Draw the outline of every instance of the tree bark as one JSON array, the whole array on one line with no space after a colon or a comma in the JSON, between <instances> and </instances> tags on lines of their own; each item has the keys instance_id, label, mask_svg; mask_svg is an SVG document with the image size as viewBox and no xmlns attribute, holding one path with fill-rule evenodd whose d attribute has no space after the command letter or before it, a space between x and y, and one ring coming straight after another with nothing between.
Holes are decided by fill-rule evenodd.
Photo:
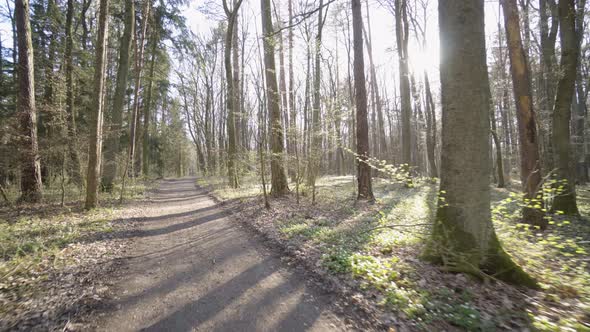
<instances>
[{"instance_id":1,"label":"tree bark","mask_svg":"<svg viewBox=\"0 0 590 332\"><path fill-rule=\"evenodd\" d=\"M102 180L103 189L108 192L112 191L113 186L113 182L117 175L117 156L120 151L120 144L122 131L123 111L128 83L131 46L133 42L135 25L135 10L134 1L125 1L125 22L118 62L117 76L111 116L111 127L107 137L107 141L105 145L105 157L104 176Z\"/></svg>"},{"instance_id":2,"label":"tree bark","mask_svg":"<svg viewBox=\"0 0 590 332\"><path fill-rule=\"evenodd\" d=\"M274 37L271 6L270 0L261 0L262 24L263 34L264 62L267 93L267 103L269 112L271 147L272 152L271 159L271 195L276 196L282 196L289 192L288 184L283 162L284 154L283 130L281 121L280 98L278 90L274 53Z\"/></svg>"},{"instance_id":3,"label":"tree bark","mask_svg":"<svg viewBox=\"0 0 590 332\"><path fill-rule=\"evenodd\" d=\"M68 0L67 4L66 23L65 65L66 87L66 110L68 138L68 153L70 161L70 164L68 169L73 182L79 187L83 185L83 181L81 173L79 154L76 148L77 137L74 104L74 88L73 84L74 80L73 51L73 26L74 4L74 0Z\"/></svg>"},{"instance_id":4,"label":"tree bark","mask_svg":"<svg viewBox=\"0 0 590 332\"><path fill-rule=\"evenodd\" d=\"M20 158L21 174L21 195L18 202L33 203L37 203L41 201L42 197L42 184L38 146L37 133L37 118L35 102L34 75L34 66L32 38L29 13L30 7L28 0L16 0L14 13L17 32L18 44L18 82L17 105L17 113L19 117L20 131L23 139L20 150L21 154Z\"/></svg>"},{"instance_id":5,"label":"tree bark","mask_svg":"<svg viewBox=\"0 0 590 332\"><path fill-rule=\"evenodd\" d=\"M354 76L355 97L356 111L356 141L358 190L357 199L373 201L374 197L372 187L371 168L367 162L369 155L369 142L367 110L367 97L365 77L362 28L363 26L360 0L351 0L351 4L353 23Z\"/></svg>"},{"instance_id":6,"label":"tree bark","mask_svg":"<svg viewBox=\"0 0 590 332\"><path fill-rule=\"evenodd\" d=\"M576 35L575 14L576 13L574 0L559 0L558 10L560 29L559 29L561 44L560 75L558 82L553 113L552 140L555 156L556 176L559 181L564 181L558 185L563 185L563 190L556 195L553 201L552 211L562 211L566 214L577 215L578 211L576 200L574 158L572 158L570 138L571 107L574 93L579 51Z\"/></svg>"},{"instance_id":7,"label":"tree bark","mask_svg":"<svg viewBox=\"0 0 590 332\"><path fill-rule=\"evenodd\" d=\"M224 61L226 77L227 91L226 98L227 114L228 156L227 164L229 184L231 188L238 188L239 184L237 166L237 146L236 123L236 112L235 108L239 103L236 92L236 83L233 77L232 56L232 44L235 33L234 28L239 10L242 0L235 3L232 10L228 9L227 0L223 0L223 5L228 21L228 25L225 40Z\"/></svg>"},{"instance_id":8,"label":"tree bark","mask_svg":"<svg viewBox=\"0 0 590 332\"><path fill-rule=\"evenodd\" d=\"M151 6L151 0L145 0L144 5L142 23L141 38L135 42L135 73L136 71L134 98L134 105L131 117L130 126L129 157L128 164L132 165L132 172L131 176L135 176L135 170L133 170L133 166L135 163L136 141L137 137L137 130L139 115L139 95L141 84L141 73L143 68L144 56L144 47L148 24Z\"/></svg>"},{"instance_id":9,"label":"tree bark","mask_svg":"<svg viewBox=\"0 0 590 332\"><path fill-rule=\"evenodd\" d=\"M526 200L533 200L528 206L523 208L523 217L524 221L543 228L547 227L547 221L543 218L544 214L541 210L543 204L542 195L542 179L535 114L533 107L532 89L528 63L524 50L521 37L518 8L515 0L503 0L502 3L509 54L514 96L516 102L520 152L521 181ZM540 208L533 208L536 204Z\"/></svg>"},{"instance_id":10,"label":"tree bark","mask_svg":"<svg viewBox=\"0 0 590 332\"><path fill-rule=\"evenodd\" d=\"M102 153L103 105L102 101L104 85L104 79L106 64L107 38L108 36L108 0L101 0L99 11L98 34L97 38L96 49L94 80L94 93L92 101L91 128L87 180L87 189L86 194L85 209L92 209L96 207L98 203L98 186L100 178L100 169Z\"/></svg>"},{"instance_id":11,"label":"tree bark","mask_svg":"<svg viewBox=\"0 0 590 332\"><path fill-rule=\"evenodd\" d=\"M408 60L408 42L409 36L408 31L409 27L407 19L407 4L406 0L395 0L396 32L396 36L399 65L400 84L402 124L402 163L409 167L411 164L411 115L412 111L411 106L411 99L409 73Z\"/></svg>"},{"instance_id":12,"label":"tree bark","mask_svg":"<svg viewBox=\"0 0 590 332\"><path fill-rule=\"evenodd\" d=\"M467 1L439 0L439 18L441 49L441 64L440 68L442 105L442 153L440 195L435 223L433 227L432 240L426 252L426 257L438 262L445 263L449 269L473 274L481 276L482 271L504 281L536 287L535 281L518 267L503 250L497 237L491 220L490 199L490 160L488 135L489 131L490 97L486 57L484 18L484 0Z\"/></svg>"}]
</instances>

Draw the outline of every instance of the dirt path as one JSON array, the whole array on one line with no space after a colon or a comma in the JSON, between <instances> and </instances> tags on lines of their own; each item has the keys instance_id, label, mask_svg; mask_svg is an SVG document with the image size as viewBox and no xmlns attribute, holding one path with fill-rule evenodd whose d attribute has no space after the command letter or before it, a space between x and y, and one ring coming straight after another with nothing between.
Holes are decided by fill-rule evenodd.
<instances>
[{"instance_id":1,"label":"dirt path","mask_svg":"<svg viewBox=\"0 0 590 332\"><path fill-rule=\"evenodd\" d=\"M128 234L134 239L134 243L114 282L115 299L111 311L103 312L97 323L97 329L101 331L201 331L340 331L350 329L330 309L332 297L306 282L302 274L285 266L277 256L265 248L251 232L244 229L235 221L201 189L195 188L195 178L164 180L158 189L149 195L151 203L146 205L139 220L139 231Z\"/></svg>"}]
</instances>

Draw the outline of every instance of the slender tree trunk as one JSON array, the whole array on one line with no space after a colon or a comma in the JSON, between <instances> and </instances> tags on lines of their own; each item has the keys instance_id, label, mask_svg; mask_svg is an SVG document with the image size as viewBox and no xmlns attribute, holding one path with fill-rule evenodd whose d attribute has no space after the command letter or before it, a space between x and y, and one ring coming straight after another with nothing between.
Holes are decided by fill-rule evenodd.
<instances>
[{"instance_id":1,"label":"slender tree trunk","mask_svg":"<svg viewBox=\"0 0 590 332\"><path fill-rule=\"evenodd\" d=\"M495 112L492 106L490 110L491 135L495 146L496 155L496 159L497 177L498 175L497 184L497 188L505 188L504 172L503 163L503 158L500 140L497 133Z\"/></svg>"},{"instance_id":2,"label":"slender tree trunk","mask_svg":"<svg viewBox=\"0 0 590 332\"><path fill-rule=\"evenodd\" d=\"M37 135L37 118L35 102L34 77L34 67L32 38L29 14L30 7L28 0L16 0L14 13L16 24L18 43L18 82L17 105L17 113L19 117L20 131L23 138L20 150L21 156L21 195L18 202L35 203L41 202L42 197L42 185Z\"/></svg>"},{"instance_id":3,"label":"slender tree trunk","mask_svg":"<svg viewBox=\"0 0 590 332\"><path fill-rule=\"evenodd\" d=\"M141 73L143 68L144 54L144 47L150 13L151 3L150 5L151 0L144 0L144 4L141 33L141 38L135 42L135 72L136 76L135 80L134 105L131 117L130 128L130 133L128 165L132 165L132 169L131 176L136 176L133 166L135 163L135 158L137 134L137 130L139 114L139 98L141 83Z\"/></svg>"},{"instance_id":4,"label":"slender tree trunk","mask_svg":"<svg viewBox=\"0 0 590 332\"><path fill-rule=\"evenodd\" d=\"M426 71L424 71L425 92L426 96L426 108L427 130L426 145L427 151L427 155L429 167L429 177L438 177L438 170L436 160L436 156L435 152L436 148L436 126L435 105L433 99L428 75Z\"/></svg>"},{"instance_id":5,"label":"slender tree trunk","mask_svg":"<svg viewBox=\"0 0 590 332\"><path fill-rule=\"evenodd\" d=\"M355 93L356 115L356 151L358 160L357 165L358 190L357 199L373 201L374 199L372 188L371 167L366 162L369 156L369 141L367 111L367 96L365 80L362 28L363 26L360 0L351 0L352 15L353 21L353 38L354 60L354 81Z\"/></svg>"},{"instance_id":6,"label":"slender tree trunk","mask_svg":"<svg viewBox=\"0 0 590 332\"><path fill-rule=\"evenodd\" d=\"M290 124L289 129L287 132L287 138L289 142L288 147L288 152L289 156L294 156L298 148L297 129L297 112L295 108L295 79L293 65L293 15L292 0L288 0L289 23L288 36L288 60L289 82L288 92L289 96L289 106L290 114L289 118ZM291 180L297 180L297 171L298 165L295 167L290 167L289 169Z\"/></svg>"},{"instance_id":7,"label":"slender tree trunk","mask_svg":"<svg viewBox=\"0 0 590 332\"><path fill-rule=\"evenodd\" d=\"M289 191L287 179L285 172L283 158L284 151L283 130L281 121L280 98L278 90L274 52L274 36L272 20L272 13L270 0L261 0L262 24L263 32L264 36L263 40L265 72L267 91L267 103L269 111L271 146L272 153L271 160L271 194L275 196L281 196L287 194Z\"/></svg>"},{"instance_id":8,"label":"slender tree trunk","mask_svg":"<svg viewBox=\"0 0 590 332\"><path fill-rule=\"evenodd\" d=\"M85 208L92 209L96 207L98 203L98 187L100 176L102 148L103 105L102 101L104 85L104 79L106 64L107 38L108 34L108 0L100 0L98 33L96 46L96 50L94 80L94 93L92 101L91 128L89 155L87 178L87 186Z\"/></svg>"},{"instance_id":9,"label":"slender tree trunk","mask_svg":"<svg viewBox=\"0 0 590 332\"><path fill-rule=\"evenodd\" d=\"M442 199L439 199L436 221L433 227L432 240L426 252L426 257L445 264L449 269L479 275L482 271L502 280L514 283L535 286L535 281L513 263L509 255L504 252L497 237L491 220L490 199L490 160L488 135L489 131L490 95L486 57L484 18L484 0L467 1L439 0L439 19L441 46L441 64L440 68L442 105L442 155L440 191Z\"/></svg>"},{"instance_id":10,"label":"slender tree trunk","mask_svg":"<svg viewBox=\"0 0 590 332\"><path fill-rule=\"evenodd\" d=\"M402 115L402 163L408 166L411 166L411 115L412 111L411 106L411 100L408 59L408 42L409 36L408 31L409 27L407 19L407 4L406 0L395 0L396 32L396 36L399 62L401 103Z\"/></svg>"},{"instance_id":11,"label":"slender tree trunk","mask_svg":"<svg viewBox=\"0 0 590 332\"><path fill-rule=\"evenodd\" d=\"M574 158L572 156L570 138L571 107L574 93L579 51L576 35L575 16L575 7L574 0L559 0L559 13L561 49L560 70L560 76L557 87L556 98L553 113L552 140L555 156L557 180L563 181L563 190L554 199L552 209L556 211L562 211L566 214L577 215L578 211L576 202Z\"/></svg>"},{"instance_id":12,"label":"slender tree trunk","mask_svg":"<svg viewBox=\"0 0 590 332\"><path fill-rule=\"evenodd\" d=\"M143 170L142 171L144 176L149 176L150 162L150 123L152 102L155 67L158 49L159 39L160 19L158 16L155 20L154 31L152 38L152 44L148 86L147 87L147 94L143 113L144 117L142 151L143 156L142 161Z\"/></svg>"},{"instance_id":13,"label":"slender tree trunk","mask_svg":"<svg viewBox=\"0 0 590 332\"><path fill-rule=\"evenodd\" d=\"M74 4L74 0L67 0L66 25L65 63L66 89L66 110L68 137L68 153L70 161L69 172L73 183L80 187L83 185L83 180L81 174L80 160L76 146L77 138L74 103L74 77L73 54L73 26Z\"/></svg>"},{"instance_id":14,"label":"slender tree trunk","mask_svg":"<svg viewBox=\"0 0 590 332\"><path fill-rule=\"evenodd\" d=\"M519 22L519 15L516 0L503 0L502 3L511 69L513 87L516 104L519 135L521 180L526 200L532 200L531 207L523 207L523 219L527 222L542 228L547 227L547 222L544 218L541 209L532 207L536 205L542 207L543 203L542 194L542 179L535 114L533 107L532 89L528 63L522 43Z\"/></svg>"},{"instance_id":15,"label":"slender tree trunk","mask_svg":"<svg viewBox=\"0 0 590 332\"><path fill-rule=\"evenodd\" d=\"M322 139L320 113L321 113L320 95L321 73L321 52L323 19L323 0L320 0L319 5L317 28L317 34L315 40L315 67L313 87L312 129L311 132L312 137L311 150L311 154L309 160L308 175L309 183L312 187L312 203L315 203L315 184L319 171L321 158L320 153Z\"/></svg>"},{"instance_id":16,"label":"slender tree trunk","mask_svg":"<svg viewBox=\"0 0 590 332\"><path fill-rule=\"evenodd\" d=\"M376 156L382 159L387 159L387 144L384 125L384 121L381 97L379 93L379 87L377 81L376 69L373 60L372 45L372 33L370 19L369 4L368 1L365 2L367 15L367 30L365 34L365 44L367 48L367 53L369 57L369 62L371 77L371 91L376 118L375 129L376 140L372 143L377 146L376 152Z\"/></svg>"},{"instance_id":17,"label":"slender tree trunk","mask_svg":"<svg viewBox=\"0 0 590 332\"><path fill-rule=\"evenodd\" d=\"M117 175L117 156L120 151L120 146L122 130L123 112L125 104L125 99L128 82L131 46L133 42L135 25L135 10L134 1L125 1L125 24L121 44L118 62L117 76L115 86L115 91L113 101L111 119L111 129L107 137L107 141L105 145L105 157L104 176L102 180L102 187L108 192L112 191L113 186L113 182Z\"/></svg>"},{"instance_id":18,"label":"slender tree trunk","mask_svg":"<svg viewBox=\"0 0 590 332\"><path fill-rule=\"evenodd\" d=\"M237 146L236 123L236 112L235 108L239 102L237 98L235 81L233 77L232 58L232 44L235 33L234 28L239 10L242 0L235 3L234 8L230 10L225 0L223 2L225 12L228 19L228 24L225 41L224 61L226 77L227 91L226 99L227 113L228 157L228 162L227 160L229 185L233 188L239 188L237 165Z\"/></svg>"}]
</instances>

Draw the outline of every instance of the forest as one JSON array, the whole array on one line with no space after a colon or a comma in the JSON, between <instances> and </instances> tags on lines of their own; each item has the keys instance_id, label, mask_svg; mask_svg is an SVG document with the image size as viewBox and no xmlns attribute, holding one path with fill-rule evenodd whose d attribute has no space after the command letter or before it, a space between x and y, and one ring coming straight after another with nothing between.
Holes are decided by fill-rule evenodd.
<instances>
[{"instance_id":1,"label":"forest","mask_svg":"<svg viewBox=\"0 0 590 332\"><path fill-rule=\"evenodd\" d=\"M590 28L590 4L585 0L6 0L0 7L0 331L56 330L159 331L219 330L224 331L308 330L321 331L590 331Z\"/></svg>"}]
</instances>

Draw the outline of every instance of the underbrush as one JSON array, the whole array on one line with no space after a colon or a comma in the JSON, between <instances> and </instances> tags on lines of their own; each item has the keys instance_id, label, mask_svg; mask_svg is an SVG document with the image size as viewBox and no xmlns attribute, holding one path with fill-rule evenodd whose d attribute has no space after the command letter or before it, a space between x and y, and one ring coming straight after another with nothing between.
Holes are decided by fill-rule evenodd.
<instances>
[{"instance_id":1,"label":"underbrush","mask_svg":"<svg viewBox=\"0 0 590 332\"><path fill-rule=\"evenodd\" d=\"M581 217L567 217L560 214L549 215L549 228L544 231L519 223L521 200L517 184L513 184L511 189L492 189L493 220L496 231L505 249L522 268L536 278L541 286L539 291L517 288L498 281L491 276L482 281L466 275L446 273L439 267L428 264L420 259L424 244L428 241L430 228L433 221L438 194L438 183L430 180L414 180L410 184L374 179L375 204L356 203L354 193L355 185L351 176L318 178L316 204L311 206L310 189L302 187L300 205L296 204L293 195L287 198L271 201L272 212L264 212L260 199L261 191L254 177L244 181L242 189L226 189L222 180L201 179L199 184L211 186L213 194L224 200L235 199L245 202L243 206L246 221L265 232L275 232L287 247L295 247L326 270L360 291L369 301L382 310L384 320L394 324L402 321L416 329L424 330L441 329L457 329L473 331L512 330L533 329L543 331L590 331L590 273L588 257L590 250L590 224L586 218L590 208L590 196L586 187L578 187Z\"/></svg>"}]
</instances>

